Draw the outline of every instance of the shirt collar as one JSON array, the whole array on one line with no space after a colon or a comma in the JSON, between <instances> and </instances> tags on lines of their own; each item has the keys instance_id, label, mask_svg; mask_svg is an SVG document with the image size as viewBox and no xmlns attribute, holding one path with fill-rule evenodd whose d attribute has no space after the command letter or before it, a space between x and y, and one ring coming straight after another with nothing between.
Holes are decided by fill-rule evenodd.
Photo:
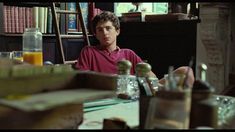
<instances>
[{"instance_id":1,"label":"shirt collar","mask_svg":"<svg viewBox=\"0 0 235 132\"><path fill-rule=\"evenodd\" d=\"M109 50L101 48L99 45L95 47L97 47L97 49L98 49L108 53L116 52L120 51L120 47L116 46L116 49L114 51L110 52Z\"/></svg>"}]
</instances>

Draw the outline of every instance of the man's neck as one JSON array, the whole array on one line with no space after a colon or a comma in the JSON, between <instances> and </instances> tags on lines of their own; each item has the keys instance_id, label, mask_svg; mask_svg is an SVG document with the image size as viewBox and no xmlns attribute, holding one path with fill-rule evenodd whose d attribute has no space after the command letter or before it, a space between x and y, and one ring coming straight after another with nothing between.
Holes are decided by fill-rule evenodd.
<instances>
[{"instance_id":1,"label":"man's neck","mask_svg":"<svg viewBox=\"0 0 235 132\"><path fill-rule=\"evenodd\" d=\"M113 45L103 46L100 45L101 48L106 50L111 53L113 51L117 49L117 48L116 44L111 44Z\"/></svg>"}]
</instances>

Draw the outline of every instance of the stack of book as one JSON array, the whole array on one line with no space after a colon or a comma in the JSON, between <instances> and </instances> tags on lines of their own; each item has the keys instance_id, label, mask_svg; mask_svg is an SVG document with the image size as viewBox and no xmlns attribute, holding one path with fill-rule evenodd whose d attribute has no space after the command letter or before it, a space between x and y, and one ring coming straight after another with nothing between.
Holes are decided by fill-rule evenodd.
<instances>
[{"instance_id":1,"label":"stack of book","mask_svg":"<svg viewBox=\"0 0 235 132\"><path fill-rule=\"evenodd\" d=\"M180 13L171 13L167 14L151 14L145 15L145 21L148 22L155 22L168 21L172 21L185 20L189 19L188 14Z\"/></svg>"},{"instance_id":2,"label":"stack of book","mask_svg":"<svg viewBox=\"0 0 235 132\"><path fill-rule=\"evenodd\" d=\"M122 13L121 20L123 22L134 22L132 21L136 22L140 22L144 21L144 16L146 15L142 12L131 12L127 13Z\"/></svg>"},{"instance_id":3,"label":"stack of book","mask_svg":"<svg viewBox=\"0 0 235 132\"><path fill-rule=\"evenodd\" d=\"M5 33L23 33L26 27L27 28L39 28L42 33L50 33L52 29L52 17L50 9L47 7L25 7L11 6L3 5L3 12L4 22L4 26L3 28Z\"/></svg>"},{"instance_id":4,"label":"stack of book","mask_svg":"<svg viewBox=\"0 0 235 132\"><path fill-rule=\"evenodd\" d=\"M115 97L116 93L115 92L117 76L107 74L88 71L76 71L71 68L71 65L49 65L41 67L19 63L14 60L4 59L0 59L0 87L1 85L0 94L0 129L77 129L78 125L83 122L83 102L93 101L108 98ZM12 84L10 85L4 85L6 84Z\"/></svg>"},{"instance_id":5,"label":"stack of book","mask_svg":"<svg viewBox=\"0 0 235 132\"><path fill-rule=\"evenodd\" d=\"M31 5L19 6L0 3L0 9L2 9L0 12L0 17L3 17L3 21L0 25L0 28L1 32L8 34L15 34L19 33L20 34L24 33L26 27L27 28L39 28L39 32L50 34L55 33L55 29L53 27L54 25L52 21L53 21L51 7L47 7L39 5L34 5L36 6L31 7ZM73 14L64 14L56 13L60 31L62 34L66 34L69 32L81 32L81 25L79 21L78 22L78 17ZM56 5L55 10L68 10L73 11L77 10L77 3L75 2L60 2L59 5ZM86 27L88 27L89 15L89 7L88 2L81 2L80 5Z\"/></svg>"}]
</instances>

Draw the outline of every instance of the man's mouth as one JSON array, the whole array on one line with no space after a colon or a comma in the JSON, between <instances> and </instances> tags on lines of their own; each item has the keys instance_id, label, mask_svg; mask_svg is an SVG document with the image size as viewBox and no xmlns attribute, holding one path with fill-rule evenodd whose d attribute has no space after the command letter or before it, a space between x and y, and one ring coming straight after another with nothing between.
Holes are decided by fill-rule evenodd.
<instances>
[{"instance_id":1,"label":"man's mouth","mask_svg":"<svg viewBox=\"0 0 235 132\"><path fill-rule=\"evenodd\" d=\"M108 41L110 39L108 38L104 38L105 41Z\"/></svg>"}]
</instances>

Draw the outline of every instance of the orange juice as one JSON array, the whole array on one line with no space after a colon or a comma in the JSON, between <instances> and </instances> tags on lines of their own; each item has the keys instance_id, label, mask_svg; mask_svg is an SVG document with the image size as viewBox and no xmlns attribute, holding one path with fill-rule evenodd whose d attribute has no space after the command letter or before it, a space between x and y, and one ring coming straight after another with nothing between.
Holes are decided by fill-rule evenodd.
<instances>
[{"instance_id":1,"label":"orange juice","mask_svg":"<svg viewBox=\"0 0 235 132\"><path fill-rule=\"evenodd\" d=\"M42 66L43 64L43 57L42 52L24 52L23 54L23 58L24 62L25 62L35 65Z\"/></svg>"},{"instance_id":2,"label":"orange juice","mask_svg":"<svg viewBox=\"0 0 235 132\"><path fill-rule=\"evenodd\" d=\"M18 60L23 62L23 57L15 57L12 59Z\"/></svg>"}]
</instances>

